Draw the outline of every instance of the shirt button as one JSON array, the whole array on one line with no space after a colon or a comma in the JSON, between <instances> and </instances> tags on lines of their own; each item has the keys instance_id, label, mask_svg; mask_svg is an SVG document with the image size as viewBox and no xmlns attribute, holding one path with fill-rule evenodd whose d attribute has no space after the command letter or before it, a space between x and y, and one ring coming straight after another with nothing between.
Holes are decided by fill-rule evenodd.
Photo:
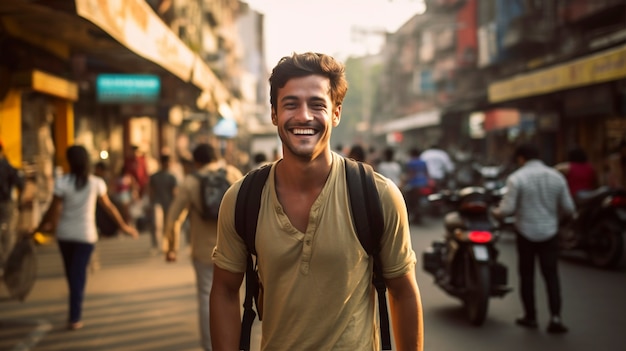
<instances>
[{"instance_id":1,"label":"shirt button","mask_svg":"<svg viewBox=\"0 0 626 351\"><path fill-rule=\"evenodd\" d=\"M309 246L311 245L311 240L306 240L305 243L308 247Z\"/></svg>"}]
</instances>

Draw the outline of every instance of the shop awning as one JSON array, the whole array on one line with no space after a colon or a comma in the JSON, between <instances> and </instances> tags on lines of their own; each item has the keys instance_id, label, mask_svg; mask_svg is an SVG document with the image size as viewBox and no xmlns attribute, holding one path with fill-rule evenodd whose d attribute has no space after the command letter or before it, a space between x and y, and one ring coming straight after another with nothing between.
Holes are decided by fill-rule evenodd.
<instances>
[{"instance_id":1,"label":"shop awning","mask_svg":"<svg viewBox=\"0 0 626 351\"><path fill-rule=\"evenodd\" d=\"M626 78L626 44L618 47L595 54L570 62L524 74L490 84L488 90L489 102L496 103L521 98L540 95L578 87Z\"/></svg>"},{"instance_id":2,"label":"shop awning","mask_svg":"<svg viewBox=\"0 0 626 351\"><path fill-rule=\"evenodd\" d=\"M441 121L441 114L440 110L436 109L435 110L425 111L415 113L402 117L374 125L373 130L373 135L379 135L394 132L410 130L439 125Z\"/></svg>"},{"instance_id":3,"label":"shop awning","mask_svg":"<svg viewBox=\"0 0 626 351\"><path fill-rule=\"evenodd\" d=\"M109 1L105 0L41 1L34 2L14 0L1 0L0 5L0 22L14 36L46 48L60 57L69 58L70 52L81 52L130 72L141 73L160 73L164 70L177 77L184 82L189 83L204 91L210 90L219 104L230 99L230 93L206 63L195 53L188 48L154 12L144 0Z\"/></svg>"}]
</instances>

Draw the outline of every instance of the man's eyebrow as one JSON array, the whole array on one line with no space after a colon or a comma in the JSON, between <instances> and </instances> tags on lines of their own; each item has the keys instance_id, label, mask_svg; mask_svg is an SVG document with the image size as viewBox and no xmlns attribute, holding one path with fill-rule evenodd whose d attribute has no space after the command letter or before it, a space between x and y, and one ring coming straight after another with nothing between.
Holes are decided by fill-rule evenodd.
<instances>
[{"instance_id":1,"label":"man's eyebrow","mask_svg":"<svg viewBox=\"0 0 626 351\"><path fill-rule=\"evenodd\" d=\"M298 97L294 95L289 95L282 97L280 100L281 102L289 100L298 100Z\"/></svg>"},{"instance_id":2,"label":"man's eyebrow","mask_svg":"<svg viewBox=\"0 0 626 351\"><path fill-rule=\"evenodd\" d=\"M283 97L279 100L282 102L287 101L297 100L301 99L297 96L293 95L288 95ZM312 96L307 99L307 101L311 101L318 102L320 101L325 102L325 100L323 97L319 96Z\"/></svg>"}]
</instances>

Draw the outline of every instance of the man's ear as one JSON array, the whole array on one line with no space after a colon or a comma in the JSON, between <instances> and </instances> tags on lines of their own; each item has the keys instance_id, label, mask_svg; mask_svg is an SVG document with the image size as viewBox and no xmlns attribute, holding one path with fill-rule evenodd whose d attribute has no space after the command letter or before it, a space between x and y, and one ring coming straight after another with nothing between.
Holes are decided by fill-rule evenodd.
<instances>
[{"instance_id":1,"label":"man's ear","mask_svg":"<svg viewBox=\"0 0 626 351\"><path fill-rule=\"evenodd\" d=\"M339 125L341 117L341 111L342 105L339 105L335 107L333 111L332 123L333 127L337 127Z\"/></svg>"},{"instance_id":2,"label":"man's ear","mask_svg":"<svg viewBox=\"0 0 626 351\"><path fill-rule=\"evenodd\" d=\"M277 124L277 118L276 111L273 109L272 108L271 114L271 118L272 124L276 126Z\"/></svg>"}]
</instances>

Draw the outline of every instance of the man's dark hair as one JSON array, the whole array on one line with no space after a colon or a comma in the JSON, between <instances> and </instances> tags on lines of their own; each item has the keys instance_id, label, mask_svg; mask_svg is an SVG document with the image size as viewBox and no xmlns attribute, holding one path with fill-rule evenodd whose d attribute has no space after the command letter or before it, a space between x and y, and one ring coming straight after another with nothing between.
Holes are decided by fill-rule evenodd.
<instances>
[{"instance_id":1,"label":"man's dark hair","mask_svg":"<svg viewBox=\"0 0 626 351\"><path fill-rule=\"evenodd\" d=\"M266 154L262 152L261 152L254 154L254 161L255 163L259 163L266 162L267 160Z\"/></svg>"},{"instance_id":2,"label":"man's dark hair","mask_svg":"<svg viewBox=\"0 0 626 351\"><path fill-rule=\"evenodd\" d=\"M170 155L165 154L161 154L163 155L160 155L160 162L161 164L165 164L169 163L170 159Z\"/></svg>"},{"instance_id":3,"label":"man's dark hair","mask_svg":"<svg viewBox=\"0 0 626 351\"><path fill-rule=\"evenodd\" d=\"M419 148L415 147L410 149L409 154L412 157L418 157L420 156L422 152Z\"/></svg>"},{"instance_id":4,"label":"man's dark hair","mask_svg":"<svg viewBox=\"0 0 626 351\"><path fill-rule=\"evenodd\" d=\"M108 168L105 162L101 161L99 161L94 165L94 169L97 170L105 171Z\"/></svg>"},{"instance_id":5,"label":"man's dark hair","mask_svg":"<svg viewBox=\"0 0 626 351\"><path fill-rule=\"evenodd\" d=\"M355 144L357 145L353 145L349 152L348 157L357 161L361 161L362 162L366 160L365 150L361 145Z\"/></svg>"},{"instance_id":6,"label":"man's dark hair","mask_svg":"<svg viewBox=\"0 0 626 351\"><path fill-rule=\"evenodd\" d=\"M197 146L193 151L193 157L194 161L200 164L204 165L217 160L216 152L212 145L206 143L202 143Z\"/></svg>"},{"instance_id":7,"label":"man's dark hair","mask_svg":"<svg viewBox=\"0 0 626 351\"><path fill-rule=\"evenodd\" d=\"M568 152L568 160L569 162L578 163L583 163L587 162L587 156L584 150L580 148L576 148L571 150Z\"/></svg>"},{"instance_id":8,"label":"man's dark hair","mask_svg":"<svg viewBox=\"0 0 626 351\"><path fill-rule=\"evenodd\" d=\"M290 79L315 75L319 75L330 79L330 93L331 99L335 107L341 105L348 88L348 84L345 75L345 66L330 56L318 53L306 52L308 53L298 54L294 53L290 56L286 56L280 59L276 66L273 68L272 73L269 79L270 85L270 103L273 111L277 108L277 104L278 90L284 87Z\"/></svg>"},{"instance_id":9,"label":"man's dark hair","mask_svg":"<svg viewBox=\"0 0 626 351\"><path fill-rule=\"evenodd\" d=\"M394 160L395 152L393 148L389 147L384 149L384 160L390 162Z\"/></svg>"},{"instance_id":10,"label":"man's dark hair","mask_svg":"<svg viewBox=\"0 0 626 351\"><path fill-rule=\"evenodd\" d=\"M514 159L521 157L525 160L538 159L539 157L539 152L537 148L532 144L528 143L523 143L518 146L515 151L513 155Z\"/></svg>"}]
</instances>

